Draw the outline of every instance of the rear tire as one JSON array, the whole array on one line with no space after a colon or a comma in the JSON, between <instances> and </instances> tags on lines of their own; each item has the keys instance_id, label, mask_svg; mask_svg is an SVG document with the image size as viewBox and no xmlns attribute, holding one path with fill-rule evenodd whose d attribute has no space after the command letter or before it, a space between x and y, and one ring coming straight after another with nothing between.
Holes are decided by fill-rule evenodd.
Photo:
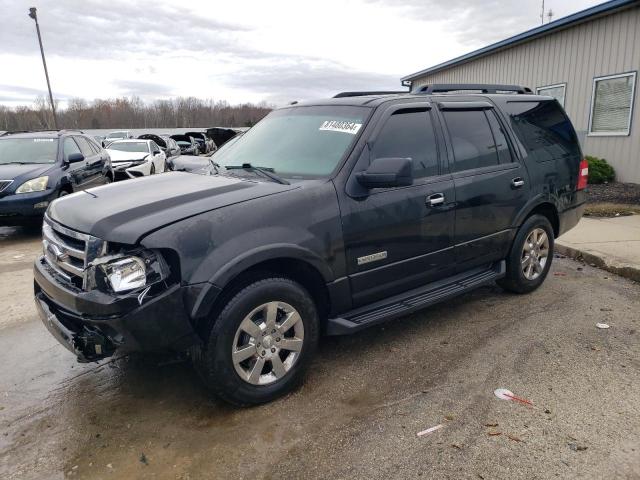
<instances>
[{"instance_id":1,"label":"rear tire","mask_svg":"<svg viewBox=\"0 0 640 480\"><path fill-rule=\"evenodd\" d=\"M549 220L543 215L536 214L528 218L519 229L513 241L509 255L506 260L506 276L496 282L503 288L508 291L521 294L531 292L539 287L544 281L549 271L552 262L554 249L554 232Z\"/></svg>"},{"instance_id":2,"label":"rear tire","mask_svg":"<svg viewBox=\"0 0 640 480\"><path fill-rule=\"evenodd\" d=\"M220 398L237 406L250 406L268 402L287 394L300 384L315 352L319 336L319 320L315 304L307 291L294 281L284 278L268 278L252 283L233 296L217 317L203 346L194 352L194 365L207 387Z\"/></svg>"}]
</instances>

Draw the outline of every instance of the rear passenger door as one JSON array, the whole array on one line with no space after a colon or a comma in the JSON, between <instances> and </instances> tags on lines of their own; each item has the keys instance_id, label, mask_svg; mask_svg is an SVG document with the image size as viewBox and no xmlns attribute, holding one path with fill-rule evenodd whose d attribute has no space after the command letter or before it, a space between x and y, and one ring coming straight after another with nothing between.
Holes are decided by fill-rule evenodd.
<instances>
[{"instance_id":1,"label":"rear passenger door","mask_svg":"<svg viewBox=\"0 0 640 480\"><path fill-rule=\"evenodd\" d=\"M379 120L368 144L351 173L347 186L347 194L340 197L347 265L354 307L364 305L423 285L448 275L454 269L452 239L454 194L452 177L443 168L440 153L443 149L440 132L430 105L425 102L408 105L397 105L389 108ZM373 159L392 157L411 158L414 178L413 185L406 187L365 189L357 184L356 173L366 169Z\"/></svg>"},{"instance_id":2,"label":"rear passenger door","mask_svg":"<svg viewBox=\"0 0 640 480\"><path fill-rule=\"evenodd\" d=\"M451 170L456 192L455 231L454 235L457 270L461 271L490 262L504 258L507 254L514 232L515 218L527 201L529 188L528 173L515 155L501 117L489 102L441 102L438 107L443 118L449 146Z\"/></svg>"}]
</instances>

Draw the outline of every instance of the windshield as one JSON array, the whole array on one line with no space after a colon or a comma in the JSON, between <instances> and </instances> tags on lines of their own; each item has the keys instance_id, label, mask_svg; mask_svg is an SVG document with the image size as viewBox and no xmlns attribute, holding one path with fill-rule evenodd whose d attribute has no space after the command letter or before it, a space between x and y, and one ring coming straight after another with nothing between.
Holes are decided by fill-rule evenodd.
<instances>
[{"instance_id":1,"label":"windshield","mask_svg":"<svg viewBox=\"0 0 640 480\"><path fill-rule=\"evenodd\" d=\"M218 153L215 158L216 163L225 166L240 166L247 163L257 167L266 168L279 175L299 178L326 176L333 171L355 140L370 110L368 108L345 106L315 106L313 107L297 107L274 111L247 132L236 142Z\"/></svg>"},{"instance_id":2,"label":"windshield","mask_svg":"<svg viewBox=\"0 0 640 480\"><path fill-rule=\"evenodd\" d=\"M118 138L122 139L123 138L127 138L127 136L126 132L112 132L108 134L106 138L113 138L118 139Z\"/></svg>"},{"instance_id":3,"label":"windshield","mask_svg":"<svg viewBox=\"0 0 640 480\"><path fill-rule=\"evenodd\" d=\"M146 142L115 142L110 144L108 148L110 150L122 151L127 152L142 152L144 153L149 152L148 145Z\"/></svg>"},{"instance_id":4,"label":"windshield","mask_svg":"<svg viewBox=\"0 0 640 480\"><path fill-rule=\"evenodd\" d=\"M58 139L50 138L8 138L0 140L0 164L22 163L39 164L51 164L55 163L57 157Z\"/></svg>"}]
</instances>

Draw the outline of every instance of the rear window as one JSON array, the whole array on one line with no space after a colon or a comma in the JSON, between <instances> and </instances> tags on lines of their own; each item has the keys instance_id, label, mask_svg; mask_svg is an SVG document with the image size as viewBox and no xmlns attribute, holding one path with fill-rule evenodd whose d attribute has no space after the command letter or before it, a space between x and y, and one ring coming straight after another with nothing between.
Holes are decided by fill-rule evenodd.
<instances>
[{"instance_id":1,"label":"rear window","mask_svg":"<svg viewBox=\"0 0 640 480\"><path fill-rule=\"evenodd\" d=\"M0 164L54 164L57 158L58 142L58 138L7 138L0 140Z\"/></svg>"},{"instance_id":2,"label":"rear window","mask_svg":"<svg viewBox=\"0 0 640 480\"><path fill-rule=\"evenodd\" d=\"M576 156L581 157L580 148L575 131L570 121L557 102L555 101L507 102L505 109L509 115L512 126L519 140L529 156L539 162Z\"/></svg>"}]
</instances>

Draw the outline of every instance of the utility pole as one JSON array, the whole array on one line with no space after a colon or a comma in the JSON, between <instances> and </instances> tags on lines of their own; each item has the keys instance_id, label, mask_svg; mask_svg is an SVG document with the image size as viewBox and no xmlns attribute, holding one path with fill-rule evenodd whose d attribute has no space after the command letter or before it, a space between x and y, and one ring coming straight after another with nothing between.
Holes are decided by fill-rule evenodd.
<instances>
[{"instance_id":1,"label":"utility pole","mask_svg":"<svg viewBox=\"0 0 640 480\"><path fill-rule=\"evenodd\" d=\"M40 49L44 68L47 84L50 102L53 115L54 125L57 130L58 128L58 124L54 101L53 98L50 83L42 42L41 35L37 18L37 11L35 7L31 7L28 14L30 18L34 19L36 26Z\"/></svg>"},{"instance_id":2,"label":"utility pole","mask_svg":"<svg viewBox=\"0 0 640 480\"><path fill-rule=\"evenodd\" d=\"M542 5L540 17L541 19L541 25L545 24L544 23L544 17L545 11L544 0L542 0Z\"/></svg>"}]
</instances>

